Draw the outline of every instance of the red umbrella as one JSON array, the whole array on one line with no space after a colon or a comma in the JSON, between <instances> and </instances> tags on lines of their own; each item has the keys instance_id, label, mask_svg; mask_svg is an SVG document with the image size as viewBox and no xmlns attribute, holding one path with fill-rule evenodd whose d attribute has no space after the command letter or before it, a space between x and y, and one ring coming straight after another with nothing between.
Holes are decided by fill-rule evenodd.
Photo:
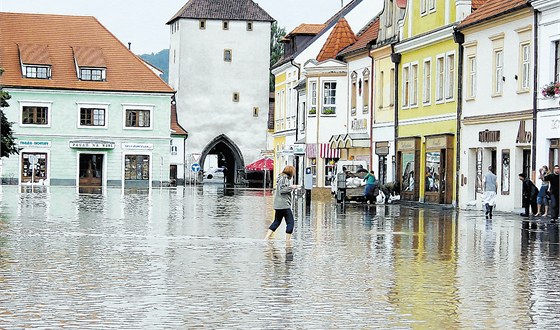
<instances>
[{"instance_id":1,"label":"red umbrella","mask_svg":"<svg viewBox=\"0 0 560 330\"><path fill-rule=\"evenodd\" d=\"M251 163L244 168L249 171L272 171L274 166L274 162L273 159L269 158L264 158L254 161L256 162Z\"/></svg>"}]
</instances>

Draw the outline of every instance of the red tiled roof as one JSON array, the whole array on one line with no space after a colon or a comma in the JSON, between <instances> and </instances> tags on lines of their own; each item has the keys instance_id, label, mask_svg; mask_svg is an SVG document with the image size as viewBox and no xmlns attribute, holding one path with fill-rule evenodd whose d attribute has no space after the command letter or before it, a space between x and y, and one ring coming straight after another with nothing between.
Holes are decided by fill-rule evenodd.
<instances>
[{"instance_id":1,"label":"red tiled roof","mask_svg":"<svg viewBox=\"0 0 560 330\"><path fill-rule=\"evenodd\" d=\"M48 65L52 65L49 54L48 48L46 45L30 44L17 44L22 64Z\"/></svg>"},{"instance_id":2,"label":"red tiled roof","mask_svg":"<svg viewBox=\"0 0 560 330\"><path fill-rule=\"evenodd\" d=\"M326 25L324 24L307 24L303 23L298 26L287 35L315 35L321 31Z\"/></svg>"},{"instance_id":3,"label":"red tiled roof","mask_svg":"<svg viewBox=\"0 0 560 330\"><path fill-rule=\"evenodd\" d=\"M341 17L338 21L322 48L317 57L317 61L321 62L328 59L334 59L339 51L358 41L354 33L345 18Z\"/></svg>"},{"instance_id":4,"label":"red tiled roof","mask_svg":"<svg viewBox=\"0 0 560 330\"><path fill-rule=\"evenodd\" d=\"M170 127L173 132L171 133L174 135L188 135L187 131L178 123L177 114L176 103L172 101L171 108L171 123Z\"/></svg>"},{"instance_id":5,"label":"red tiled roof","mask_svg":"<svg viewBox=\"0 0 560 330\"><path fill-rule=\"evenodd\" d=\"M89 16L73 16L12 13L0 12L0 66L6 70L0 78L0 85L7 87L26 87L56 89L111 91L154 92L173 93L172 89L146 66L135 55L110 32L93 17ZM39 62L46 61L38 56L36 49L47 49L49 61L52 66L52 79L38 79L26 78L22 76L19 51L22 48L30 53L24 55L26 59ZM106 81L83 81L78 79L76 70L75 59L81 64L97 67L106 67ZM40 45L35 48L21 45ZM46 63L28 63L32 64L48 64Z\"/></svg>"},{"instance_id":6,"label":"red tiled roof","mask_svg":"<svg viewBox=\"0 0 560 330\"><path fill-rule=\"evenodd\" d=\"M488 0L472 0L471 2L471 6L473 10L475 10L481 7L485 2L490 1Z\"/></svg>"},{"instance_id":7,"label":"red tiled roof","mask_svg":"<svg viewBox=\"0 0 560 330\"><path fill-rule=\"evenodd\" d=\"M378 34L379 30L379 17L377 17L369 22L367 26L363 30L358 33L356 42L348 47L342 50L338 55L345 55L358 50L366 49L369 43L377 39Z\"/></svg>"},{"instance_id":8,"label":"red tiled roof","mask_svg":"<svg viewBox=\"0 0 560 330\"><path fill-rule=\"evenodd\" d=\"M407 4L407 0L398 0L396 1L398 8L402 9L406 9Z\"/></svg>"},{"instance_id":9,"label":"red tiled roof","mask_svg":"<svg viewBox=\"0 0 560 330\"><path fill-rule=\"evenodd\" d=\"M472 13L463 20L458 26L458 28L464 28L467 26L475 24L501 15L506 13L524 8L529 6L529 0L490 0L485 2Z\"/></svg>"}]
</instances>

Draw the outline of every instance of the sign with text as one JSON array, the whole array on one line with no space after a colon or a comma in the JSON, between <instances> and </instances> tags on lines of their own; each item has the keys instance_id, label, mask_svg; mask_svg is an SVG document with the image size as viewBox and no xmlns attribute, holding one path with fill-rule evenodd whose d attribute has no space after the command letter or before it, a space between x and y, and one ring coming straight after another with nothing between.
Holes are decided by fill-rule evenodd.
<instances>
[{"instance_id":1,"label":"sign with text","mask_svg":"<svg viewBox=\"0 0 560 330\"><path fill-rule=\"evenodd\" d=\"M18 146L21 147L40 147L44 148L47 147L51 147L51 142L49 141L24 141L20 140L19 142L18 140Z\"/></svg>"},{"instance_id":2,"label":"sign with text","mask_svg":"<svg viewBox=\"0 0 560 330\"><path fill-rule=\"evenodd\" d=\"M106 141L87 141L83 140L85 141L70 141L69 144L70 148L79 148L98 149L112 149L116 146L114 142Z\"/></svg>"},{"instance_id":3,"label":"sign with text","mask_svg":"<svg viewBox=\"0 0 560 330\"><path fill-rule=\"evenodd\" d=\"M134 150L152 150L153 148L153 144L132 143L123 143L122 146L123 149Z\"/></svg>"}]
</instances>

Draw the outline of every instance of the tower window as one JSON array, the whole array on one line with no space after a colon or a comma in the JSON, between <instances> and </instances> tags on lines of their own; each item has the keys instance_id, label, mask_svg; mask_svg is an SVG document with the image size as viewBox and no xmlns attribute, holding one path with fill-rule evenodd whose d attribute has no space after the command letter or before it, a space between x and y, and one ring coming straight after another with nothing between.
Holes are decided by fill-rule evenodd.
<instances>
[{"instance_id":1,"label":"tower window","mask_svg":"<svg viewBox=\"0 0 560 330\"><path fill-rule=\"evenodd\" d=\"M247 31L253 31L253 22L247 22Z\"/></svg>"},{"instance_id":2,"label":"tower window","mask_svg":"<svg viewBox=\"0 0 560 330\"><path fill-rule=\"evenodd\" d=\"M239 92L234 92L233 95L232 99L234 103L235 102L239 102Z\"/></svg>"},{"instance_id":3,"label":"tower window","mask_svg":"<svg viewBox=\"0 0 560 330\"><path fill-rule=\"evenodd\" d=\"M204 30L206 27L206 21L204 20L199 20L199 29Z\"/></svg>"},{"instance_id":4,"label":"tower window","mask_svg":"<svg viewBox=\"0 0 560 330\"><path fill-rule=\"evenodd\" d=\"M224 21L223 20L222 25L223 30L228 30L229 28L229 21Z\"/></svg>"}]
</instances>

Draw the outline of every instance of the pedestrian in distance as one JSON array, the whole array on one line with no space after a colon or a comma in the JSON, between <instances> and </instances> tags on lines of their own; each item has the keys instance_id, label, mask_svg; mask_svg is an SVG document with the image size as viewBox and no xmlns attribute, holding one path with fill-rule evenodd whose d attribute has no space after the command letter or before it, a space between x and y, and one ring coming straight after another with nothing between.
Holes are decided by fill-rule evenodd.
<instances>
[{"instance_id":1,"label":"pedestrian in distance","mask_svg":"<svg viewBox=\"0 0 560 330\"><path fill-rule=\"evenodd\" d=\"M560 181L559 182L560 174L560 168L558 164L554 166L553 173L547 174L549 175L544 176L544 180L549 181L550 201L550 208L549 206L551 221L556 222L559 216L559 203L560 203L559 199Z\"/></svg>"},{"instance_id":2,"label":"pedestrian in distance","mask_svg":"<svg viewBox=\"0 0 560 330\"><path fill-rule=\"evenodd\" d=\"M268 231L265 237L265 241L271 238L276 230L280 225L284 218L286 222L286 240L290 242L294 227L294 218L292 210L292 191L300 187L292 184L291 181L295 174L295 167L287 165L277 178L276 187L274 195L274 205L275 215L273 223L269 227Z\"/></svg>"},{"instance_id":3,"label":"pedestrian in distance","mask_svg":"<svg viewBox=\"0 0 560 330\"><path fill-rule=\"evenodd\" d=\"M519 214L524 217L529 217L530 213L529 212L529 208L531 208L531 215L536 214L537 210L537 204L536 202L538 193L538 189L530 179L528 179L525 173L520 173L518 176L522 183L522 206L525 210L524 213Z\"/></svg>"},{"instance_id":4,"label":"pedestrian in distance","mask_svg":"<svg viewBox=\"0 0 560 330\"><path fill-rule=\"evenodd\" d=\"M541 215L546 217L548 215L549 201L550 198L549 193L549 189L550 183L543 178L550 173L548 166L544 165L539 169L539 179L542 181L537 198L537 216L541 216ZM544 208L544 213L541 213L541 208Z\"/></svg>"},{"instance_id":5,"label":"pedestrian in distance","mask_svg":"<svg viewBox=\"0 0 560 330\"><path fill-rule=\"evenodd\" d=\"M485 213L486 219L492 219L493 214L492 213L493 209L495 205L495 201L497 193L497 176L493 172L492 166L488 166L488 172L484 175L483 180L484 193L483 204L485 207Z\"/></svg>"},{"instance_id":6,"label":"pedestrian in distance","mask_svg":"<svg viewBox=\"0 0 560 330\"><path fill-rule=\"evenodd\" d=\"M378 187L376 187L377 182L374 171L372 169L370 172L365 175L363 179L366 183L366 185L364 191L364 200L365 202L370 201L370 205L375 203L375 198L377 197L378 193ZM377 189L377 194L376 192Z\"/></svg>"}]
</instances>

